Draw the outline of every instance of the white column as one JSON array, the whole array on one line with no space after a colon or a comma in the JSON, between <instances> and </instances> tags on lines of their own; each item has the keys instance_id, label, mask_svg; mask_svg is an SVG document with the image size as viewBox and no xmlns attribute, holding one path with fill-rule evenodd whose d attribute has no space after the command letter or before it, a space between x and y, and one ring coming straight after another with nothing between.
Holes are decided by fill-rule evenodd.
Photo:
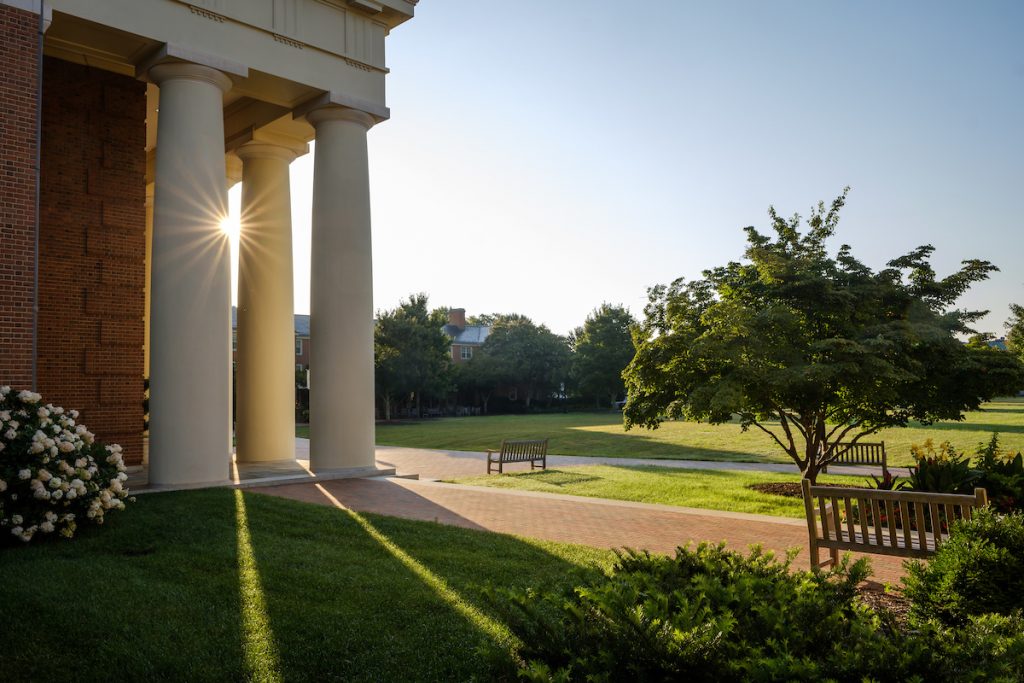
<instances>
[{"instance_id":1,"label":"white column","mask_svg":"<svg viewBox=\"0 0 1024 683\"><path fill-rule=\"evenodd\" d=\"M243 163L241 221L239 243L236 375L236 460L248 462L295 458L295 339L293 309L293 268L289 165L297 153L288 147L264 142L248 142L235 150Z\"/></svg>"},{"instance_id":2,"label":"white column","mask_svg":"<svg viewBox=\"0 0 1024 683\"><path fill-rule=\"evenodd\" d=\"M316 129L312 221L310 401L310 459L312 470L374 466L374 392L371 224L366 133L375 120L361 111L334 106L311 111L306 118Z\"/></svg>"},{"instance_id":3,"label":"white column","mask_svg":"<svg viewBox=\"0 0 1024 683\"><path fill-rule=\"evenodd\" d=\"M150 360L151 370L149 480L156 485L213 483L227 481L231 451L231 399L230 250L228 238L221 225L227 214L223 120L223 94L232 86L229 78L219 71L192 63L155 65L148 74L160 87L153 219Z\"/></svg>"}]
</instances>

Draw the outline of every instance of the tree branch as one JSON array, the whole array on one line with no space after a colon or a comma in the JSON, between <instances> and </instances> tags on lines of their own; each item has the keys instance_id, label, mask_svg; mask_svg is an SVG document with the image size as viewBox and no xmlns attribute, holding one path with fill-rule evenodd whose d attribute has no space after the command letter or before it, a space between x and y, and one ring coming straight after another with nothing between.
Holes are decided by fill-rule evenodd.
<instances>
[{"instance_id":1,"label":"tree branch","mask_svg":"<svg viewBox=\"0 0 1024 683\"><path fill-rule=\"evenodd\" d=\"M773 431L768 429L755 420L751 423L759 429L767 434L788 454L797 461L798 465L800 464L799 458L794 455L795 448L791 446L792 450L788 449Z\"/></svg>"},{"instance_id":2,"label":"tree branch","mask_svg":"<svg viewBox=\"0 0 1024 683\"><path fill-rule=\"evenodd\" d=\"M780 409L780 415L786 415L792 423L798 430L803 438L806 440L808 435L806 429L802 423L797 419L797 417L787 412Z\"/></svg>"}]
</instances>

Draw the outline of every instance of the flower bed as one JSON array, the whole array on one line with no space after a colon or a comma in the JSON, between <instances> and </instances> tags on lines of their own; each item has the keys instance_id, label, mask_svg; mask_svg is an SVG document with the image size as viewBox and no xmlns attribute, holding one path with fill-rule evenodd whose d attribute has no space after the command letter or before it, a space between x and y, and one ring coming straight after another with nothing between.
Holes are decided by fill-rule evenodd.
<instances>
[{"instance_id":1,"label":"flower bed","mask_svg":"<svg viewBox=\"0 0 1024 683\"><path fill-rule=\"evenodd\" d=\"M127 477L119 445L101 445L84 425L77 423L79 412L43 403L41 395L28 391L15 392L3 385L0 389L0 538L15 537L27 543L39 534L57 534L70 538L83 520L102 524L108 510L124 509L128 490L124 483Z\"/></svg>"}]
</instances>

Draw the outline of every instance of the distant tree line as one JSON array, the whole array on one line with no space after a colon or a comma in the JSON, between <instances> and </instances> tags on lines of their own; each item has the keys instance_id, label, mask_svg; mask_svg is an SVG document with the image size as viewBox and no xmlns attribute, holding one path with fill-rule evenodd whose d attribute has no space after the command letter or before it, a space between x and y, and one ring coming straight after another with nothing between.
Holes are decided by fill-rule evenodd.
<instances>
[{"instance_id":1,"label":"distant tree line","mask_svg":"<svg viewBox=\"0 0 1024 683\"><path fill-rule=\"evenodd\" d=\"M400 415L451 414L461 408L484 414L494 411L496 401L504 411L580 407L609 408L625 397L622 372L633 357L632 329L636 322L624 306L604 303L568 336L562 336L522 315L496 313L469 317L468 324L489 326L489 336L468 361L454 364L450 352L452 340L444 331L448 309L430 309L427 294L420 293L411 296L393 309L379 312L375 328L375 362L376 390L380 417L388 420Z\"/></svg>"}]
</instances>

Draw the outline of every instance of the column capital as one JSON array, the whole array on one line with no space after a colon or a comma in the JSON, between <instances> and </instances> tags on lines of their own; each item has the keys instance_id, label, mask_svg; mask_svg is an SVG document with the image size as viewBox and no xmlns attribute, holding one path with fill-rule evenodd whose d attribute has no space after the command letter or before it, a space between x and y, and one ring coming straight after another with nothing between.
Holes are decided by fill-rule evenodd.
<instances>
[{"instance_id":1,"label":"column capital","mask_svg":"<svg viewBox=\"0 0 1024 683\"><path fill-rule=\"evenodd\" d=\"M305 117L314 128L327 121L345 121L359 124L368 130L377 122L373 116L360 110L337 105L329 105L306 112Z\"/></svg>"},{"instance_id":2,"label":"column capital","mask_svg":"<svg viewBox=\"0 0 1024 683\"><path fill-rule=\"evenodd\" d=\"M150 67L147 72L148 77L159 86L169 80L190 80L209 83L217 87L223 92L229 91L233 85L230 78L222 72L213 68L197 64L185 62L176 62L174 63L163 63Z\"/></svg>"},{"instance_id":3,"label":"column capital","mask_svg":"<svg viewBox=\"0 0 1024 683\"><path fill-rule=\"evenodd\" d=\"M296 151L286 146L267 142L251 141L240 146L234 150L237 155L244 162L250 159L258 158L273 159L279 160L289 163L295 159L298 155Z\"/></svg>"}]
</instances>

